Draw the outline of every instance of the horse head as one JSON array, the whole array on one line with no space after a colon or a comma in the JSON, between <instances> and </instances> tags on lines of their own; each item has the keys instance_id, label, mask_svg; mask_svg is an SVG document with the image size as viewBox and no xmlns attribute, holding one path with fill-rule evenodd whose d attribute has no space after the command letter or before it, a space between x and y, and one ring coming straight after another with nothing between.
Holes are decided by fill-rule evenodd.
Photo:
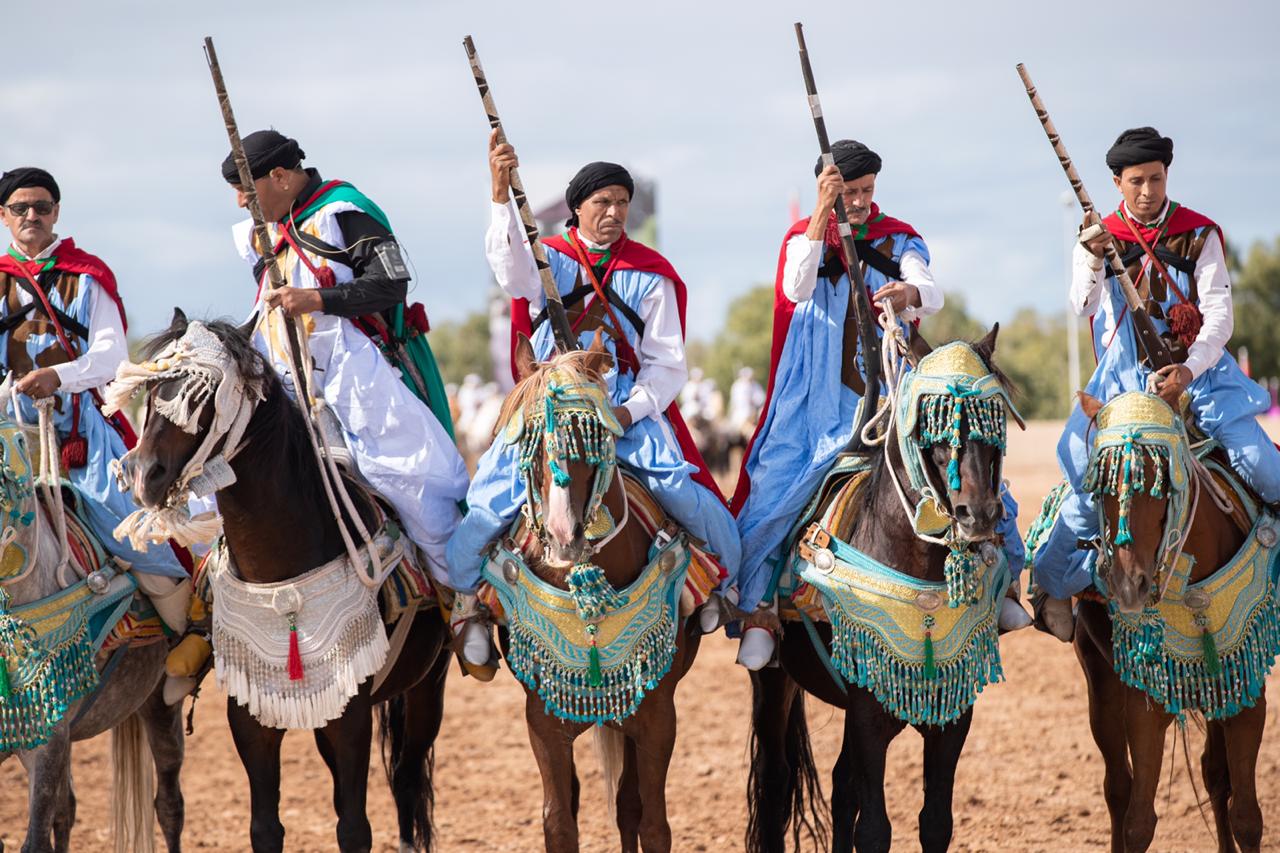
<instances>
[{"instance_id":1,"label":"horse head","mask_svg":"<svg viewBox=\"0 0 1280 853\"><path fill-rule=\"evenodd\" d=\"M185 501L186 490L196 479L235 453L257 403L263 398L272 369L250 343L251 324L244 328L220 321L189 321L180 309L176 309L170 327L147 343L142 363L124 365L108 390L108 403L118 409L140 392L145 395L144 425L137 445L126 457L122 466L137 502L146 509L157 509ZM226 467L222 465L223 479L213 485L225 485Z\"/></svg>"},{"instance_id":2,"label":"horse head","mask_svg":"<svg viewBox=\"0 0 1280 853\"><path fill-rule=\"evenodd\" d=\"M499 423L505 425L503 440L519 446L520 472L526 486L526 518L543 545L547 562L561 567L588 561L616 527L603 501L612 482L616 467L615 440L624 432L613 413L604 376L613 362L598 333L588 350L559 354L547 363L537 363L529 340L521 335L514 353L519 381L504 404Z\"/></svg>"},{"instance_id":3,"label":"horse head","mask_svg":"<svg viewBox=\"0 0 1280 853\"><path fill-rule=\"evenodd\" d=\"M1080 405L1096 426L1082 488L1095 498L1102 535L1098 553L1098 576L1119 611L1132 614L1158 603L1163 591L1161 582L1173 570L1190 524L1189 484L1191 468L1191 452L1183 420L1158 396L1142 392L1125 392L1105 404L1081 391Z\"/></svg>"},{"instance_id":4,"label":"horse head","mask_svg":"<svg viewBox=\"0 0 1280 853\"><path fill-rule=\"evenodd\" d=\"M991 539L1004 511L1000 493L1008 414L1021 425L1022 421L1011 401L1011 385L992 360L999 328L997 323L981 341L972 344L958 341L933 350L913 328L910 338L908 358L914 369L904 374L898 391L893 431L896 435L897 461L906 471L908 481L916 494L916 528L919 533L975 542Z\"/></svg>"}]
</instances>

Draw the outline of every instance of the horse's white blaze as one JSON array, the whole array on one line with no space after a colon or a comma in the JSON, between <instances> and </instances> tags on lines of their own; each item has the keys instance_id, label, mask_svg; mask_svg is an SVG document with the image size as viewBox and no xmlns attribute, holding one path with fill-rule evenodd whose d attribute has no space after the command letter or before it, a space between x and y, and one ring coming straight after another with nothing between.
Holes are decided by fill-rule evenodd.
<instances>
[{"instance_id":1,"label":"horse's white blaze","mask_svg":"<svg viewBox=\"0 0 1280 853\"><path fill-rule=\"evenodd\" d=\"M569 487L558 486L553 484L550 488L545 509L545 525L554 542L562 546L567 546L573 543L575 522Z\"/></svg>"}]
</instances>

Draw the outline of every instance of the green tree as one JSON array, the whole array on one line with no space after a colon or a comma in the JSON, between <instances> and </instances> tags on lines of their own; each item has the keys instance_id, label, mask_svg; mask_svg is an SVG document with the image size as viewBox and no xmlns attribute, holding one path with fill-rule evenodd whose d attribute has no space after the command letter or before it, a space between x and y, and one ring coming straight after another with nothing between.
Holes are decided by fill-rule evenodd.
<instances>
[{"instance_id":1,"label":"green tree","mask_svg":"<svg viewBox=\"0 0 1280 853\"><path fill-rule=\"evenodd\" d=\"M957 340L975 340L985 334L987 330L984 325L969 314L965 297L962 293L947 292L943 307L936 313L922 320L919 333L932 345L939 345Z\"/></svg>"},{"instance_id":2,"label":"green tree","mask_svg":"<svg viewBox=\"0 0 1280 853\"><path fill-rule=\"evenodd\" d=\"M1233 271L1234 311L1234 331L1231 341L1232 350L1242 346L1248 349L1251 372L1255 377L1267 377L1280 375L1280 325L1276 319L1280 314L1280 236L1269 243L1259 241L1250 248L1243 264Z\"/></svg>"},{"instance_id":3,"label":"green tree","mask_svg":"<svg viewBox=\"0 0 1280 853\"><path fill-rule=\"evenodd\" d=\"M726 394L740 367L751 367L762 384L766 381L772 337L774 287L763 283L752 288L732 301L729 306L724 326L709 345L696 340L687 350L690 365L700 367L707 376L713 379L720 390Z\"/></svg>"},{"instance_id":4,"label":"green tree","mask_svg":"<svg viewBox=\"0 0 1280 853\"><path fill-rule=\"evenodd\" d=\"M429 334L429 341L444 381L458 383L469 373L474 373L488 380L494 375L490 344L489 316L484 312L474 312L462 320L445 322L435 325Z\"/></svg>"}]
</instances>

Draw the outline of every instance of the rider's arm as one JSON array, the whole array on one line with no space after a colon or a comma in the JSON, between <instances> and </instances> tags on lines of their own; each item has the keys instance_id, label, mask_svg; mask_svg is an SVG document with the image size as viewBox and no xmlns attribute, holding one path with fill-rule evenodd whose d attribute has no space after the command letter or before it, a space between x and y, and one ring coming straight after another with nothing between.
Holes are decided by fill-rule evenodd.
<instances>
[{"instance_id":1,"label":"rider's arm","mask_svg":"<svg viewBox=\"0 0 1280 853\"><path fill-rule=\"evenodd\" d=\"M497 282L509 297L528 299L535 307L540 306L543 295L540 280L531 250L522 227L512 214L510 204L492 202L490 224L485 236L486 257Z\"/></svg>"},{"instance_id":2,"label":"rider's arm","mask_svg":"<svg viewBox=\"0 0 1280 853\"><path fill-rule=\"evenodd\" d=\"M1103 269L1099 258L1077 242L1072 249L1072 277L1069 295L1069 302L1074 312L1079 316L1090 316L1097 312L1103 290Z\"/></svg>"},{"instance_id":3,"label":"rider's arm","mask_svg":"<svg viewBox=\"0 0 1280 853\"><path fill-rule=\"evenodd\" d=\"M787 298L796 303L802 302L811 298L817 283L818 271L821 265L824 252L824 242L820 240L810 240L802 233L791 237L786 244L784 265L782 279L782 289Z\"/></svg>"},{"instance_id":4,"label":"rider's arm","mask_svg":"<svg viewBox=\"0 0 1280 853\"><path fill-rule=\"evenodd\" d=\"M1222 243L1218 233L1215 229L1207 236L1194 271L1203 323L1195 340L1189 348L1185 366L1191 370L1193 379L1215 365L1223 353L1233 330L1233 307L1229 277Z\"/></svg>"},{"instance_id":5,"label":"rider's arm","mask_svg":"<svg viewBox=\"0 0 1280 853\"><path fill-rule=\"evenodd\" d=\"M60 391L75 393L102 386L114 379L118 365L128 357L122 320L116 303L108 296L91 276L84 275L83 286L89 286L90 314L88 327L89 333L88 345L83 353L73 361L53 366L53 370L59 375Z\"/></svg>"},{"instance_id":6,"label":"rider's arm","mask_svg":"<svg viewBox=\"0 0 1280 853\"><path fill-rule=\"evenodd\" d=\"M688 379L683 333L681 328L673 283L665 277L640 302L639 313L646 327L637 352L640 364L635 383L628 398L623 405L631 414L633 423L644 417L661 415L677 397Z\"/></svg>"},{"instance_id":7,"label":"rider's arm","mask_svg":"<svg viewBox=\"0 0 1280 853\"><path fill-rule=\"evenodd\" d=\"M344 317L356 317L388 310L405 302L410 278L395 238L381 223L365 212L356 210L339 213L336 217L352 261L353 280L320 290L324 313Z\"/></svg>"},{"instance_id":8,"label":"rider's arm","mask_svg":"<svg viewBox=\"0 0 1280 853\"><path fill-rule=\"evenodd\" d=\"M908 248L903 251L899 263L902 276L902 281L915 287L919 295L921 303L919 307L908 305L899 315L904 321L912 321L934 314L942 308L944 303L944 294L936 284L928 264L922 255L914 249Z\"/></svg>"}]
</instances>

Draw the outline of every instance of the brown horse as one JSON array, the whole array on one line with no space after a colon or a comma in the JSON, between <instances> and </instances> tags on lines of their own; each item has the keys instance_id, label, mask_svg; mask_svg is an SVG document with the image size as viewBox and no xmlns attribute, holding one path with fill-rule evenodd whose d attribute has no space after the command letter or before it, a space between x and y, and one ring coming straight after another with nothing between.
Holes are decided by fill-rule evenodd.
<instances>
[{"instance_id":1,"label":"brown horse","mask_svg":"<svg viewBox=\"0 0 1280 853\"><path fill-rule=\"evenodd\" d=\"M543 781L544 840L547 851L570 853L579 849L577 818L580 791L574 763L573 741L590 728L596 738L623 851L667 852L673 846L665 796L666 777L676 738L675 688L694 661L701 635L694 619L677 621L676 649L669 670L643 697L634 713L620 721L599 725L564 720L550 712L537 691L526 685L526 719L533 752ZM545 520L537 528L546 556L528 560L528 570L550 586L567 590L570 567L588 560L602 570L609 586L618 591L635 582L649 563L650 537L627 509L622 477L614 475L602 501L612 518L620 520L612 538L598 551L588 539L588 507L599 471L584 458L559 458L560 480L568 473L568 488L555 488L553 469L545 451L539 451L532 465L533 481ZM520 381L505 402L501 425L520 415L532 416L544 410L552 370L598 386L607 401L603 379L612 357L604 350L599 335L588 350L561 355L546 364L538 364L528 340L521 336L514 357ZM503 640L509 658L509 641Z\"/></svg>"},{"instance_id":2,"label":"brown horse","mask_svg":"<svg viewBox=\"0 0 1280 853\"><path fill-rule=\"evenodd\" d=\"M225 539L239 577L250 584L270 584L292 579L347 553L323 489L304 418L270 365L250 344L249 329L213 321L207 324L235 365L236 376L226 376L222 381L260 383L264 398L255 404L239 451L230 462L237 481L216 493ZM374 707L385 702L380 726L389 777L397 809L401 850L430 849L433 747L442 720L444 683L451 655L447 628L435 607L417 612L403 647L414 651L401 656L376 692L369 677L351 698L340 716L314 731L315 743L333 778L333 806L338 815L337 842L342 851L369 851L373 834L366 813L366 794ZM155 411L156 399L178 399L184 392L182 377L153 382L147 393L148 417L131 465L135 498L146 508L162 507L178 477L203 441L214 417L214 405L206 405L195 433L188 433ZM249 834L254 851L283 850L284 828L279 819L281 744L286 730L262 726L242 704L229 697L227 713L236 749L249 778L251 795ZM149 343L150 357L185 335L189 322L179 310L170 328ZM359 510L367 526L374 526L375 512L370 501L360 500Z\"/></svg>"},{"instance_id":3,"label":"brown horse","mask_svg":"<svg viewBox=\"0 0 1280 853\"><path fill-rule=\"evenodd\" d=\"M1160 777L1166 731L1175 717L1140 689L1122 683L1113 658L1113 624L1106 603L1085 598L1079 601L1074 647L1087 681L1091 732L1105 762L1104 795L1111 818L1111 850L1115 853L1139 853L1149 848L1158 822L1154 804ZM1228 718L1206 720L1206 743L1200 767L1214 816L1219 851L1258 851L1264 827L1255 784L1256 761L1266 718L1265 692L1251 706ZM1100 569L1112 607L1123 613L1138 613L1160 601L1161 592L1157 570L1170 513L1168 491L1156 498L1147 490L1134 493L1128 519L1132 542L1118 545L1113 537L1101 545L1113 555ZM1241 522L1239 511L1227 513L1204 494L1195 503L1182 552L1195 559L1188 583L1206 580L1232 559L1245 543L1249 524ZM1119 527L1120 504L1117 494L1103 494L1104 538ZM1082 392L1081 406L1090 419L1096 419L1104 404ZM1144 476L1149 484L1157 476L1152 459L1146 458Z\"/></svg>"},{"instance_id":4,"label":"brown horse","mask_svg":"<svg viewBox=\"0 0 1280 853\"><path fill-rule=\"evenodd\" d=\"M779 643L779 666L753 673L752 756L749 781L746 849L752 853L782 853L790 845L798 850L806 833L824 849L830 819L831 849L838 851L889 851L893 837L884 792L888 744L908 726L869 691L836 676L832 660L832 631L826 622L813 623L816 639L801 622L786 621ZM893 431L898 428L894 417L884 449L876 454L869 480L855 500L858 511L846 513L841 526L830 534L858 551L903 574L923 581L942 582L949 548L919 539L893 482L906 482L905 464ZM1002 513L1000 492L1003 449L975 438L965 415L965 438L959 454L960 489L949 488L946 474L951 448L938 444L921 455L925 476L947 503L948 515L960 522L966 539L976 542L991 538ZM924 739L923 801L918 830L922 851L944 851L949 847L953 830L952 800L956 769L972 722L972 704L946 725L913 725ZM832 773L831 809L826 810L809 740L804 704L805 692L844 710L843 746ZM998 326L971 349L988 371L1008 387L992 362ZM932 351L921 337L911 335L913 364ZM822 500L815 518L851 484L847 483Z\"/></svg>"}]
</instances>

